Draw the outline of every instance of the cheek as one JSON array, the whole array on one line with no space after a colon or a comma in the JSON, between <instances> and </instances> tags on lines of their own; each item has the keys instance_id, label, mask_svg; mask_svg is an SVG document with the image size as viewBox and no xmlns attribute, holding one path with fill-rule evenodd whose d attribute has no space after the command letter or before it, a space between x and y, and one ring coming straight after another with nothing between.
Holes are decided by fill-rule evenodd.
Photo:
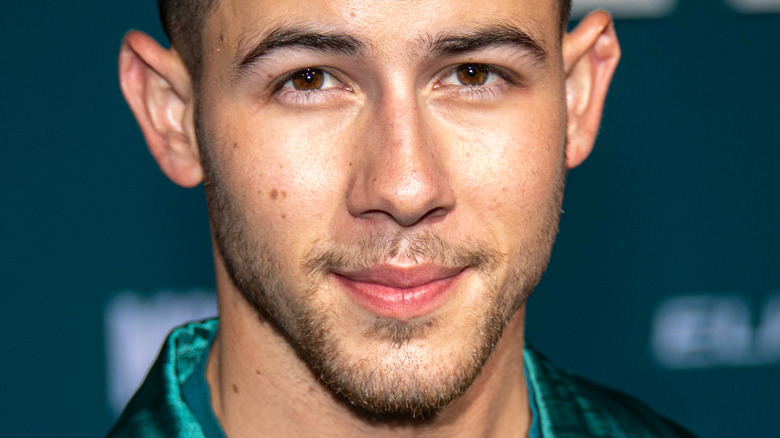
<instances>
[{"instance_id":1,"label":"cheek","mask_svg":"<svg viewBox=\"0 0 780 438\"><path fill-rule=\"evenodd\" d=\"M488 228L494 241L501 242L508 249L530 239L544 228L558 193L564 158L565 122L562 109L555 105L542 106L515 107L480 115L465 117L456 124L452 119L440 129L448 135L447 142L456 146L449 158L452 165L451 180L458 195L461 207L477 222Z\"/></svg>"},{"instance_id":2,"label":"cheek","mask_svg":"<svg viewBox=\"0 0 780 438\"><path fill-rule=\"evenodd\" d=\"M457 133L451 141L459 145L457 154L451 157L454 164L456 178L463 186L460 190L465 194L475 194L485 202L484 208L494 211L543 198L551 191L557 181L564 157L565 128L561 117L550 114L548 118L512 117L508 114L504 117L497 117L478 125L472 125L465 129L461 128L450 130Z\"/></svg>"},{"instance_id":3,"label":"cheek","mask_svg":"<svg viewBox=\"0 0 780 438\"><path fill-rule=\"evenodd\" d=\"M259 237L270 241L271 245L285 245L288 253L295 253L298 246L302 250L322 233L323 226L341 201L344 181L343 169L349 156L338 149L344 137L338 123L315 117L285 117L264 111L250 113L238 109L219 113L231 116L218 116L211 126L221 126L220 132L211 143L222 182L230 192L253 234L261 236L269 229L275 230L272 237Z\"/></svg>"}]
</instances>

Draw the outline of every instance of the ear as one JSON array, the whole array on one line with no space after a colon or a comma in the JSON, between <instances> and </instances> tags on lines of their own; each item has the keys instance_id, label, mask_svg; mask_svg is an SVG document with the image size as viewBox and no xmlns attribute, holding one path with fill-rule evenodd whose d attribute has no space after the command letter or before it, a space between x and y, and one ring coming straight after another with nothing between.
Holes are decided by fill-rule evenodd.
<instances>
[{"instance_id":1,"label":"ear","mask_svg":"<svg viewBox=\"0 0 780 438\"><path fill-rule=\"evenodd\" d=\"M185 187L193 187L200 183L203 177L196 138L194 132L194 104L192 84L186 67L176 52L164 48L146 34L136 31L131 31L125 35L120 51L119 60L119 75L122 92L138 122L151 152L163 172L175 183Z\"/></svg>"},{"instance_id":2,"label":"ear","mask_svg":"<svg viewBox=\"0 0 780 438\"><path fill-rule=\"evenodd\" d=\"M566 160L566 167L572 169L582 163L591 152L599 127L604 103L610 82L620 57L620 49L611 16L603 11L595 11L583 19L575 29L564 37L563 46L563 58L566 75L567 108L568 114Z\"/></svg>"}]
</instances>

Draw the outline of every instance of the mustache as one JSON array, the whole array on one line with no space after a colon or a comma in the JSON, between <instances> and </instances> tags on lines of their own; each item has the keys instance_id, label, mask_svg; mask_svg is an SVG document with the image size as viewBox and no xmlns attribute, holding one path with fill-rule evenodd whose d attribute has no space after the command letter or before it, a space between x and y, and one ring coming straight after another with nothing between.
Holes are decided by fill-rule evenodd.
<instances>
[{"instance_id":1,"label":"mustache","mask_svg":"<svg viewBox=\"0 0 780 438\"><path fill-rule=\"evenodd\" d=\"M480 271L488 271L504 260L504 255L486 242L479 241L449 242L440 236L427 231L414 233L375 234L363 239L348 243L327 242L315 245L304 258L303 264L305 271L311 274L326 274L333 271L359 271L380 264L387 264L397 259L415 264L431 263L449 268L470 267Z\"/></svg>"}]
</instances>

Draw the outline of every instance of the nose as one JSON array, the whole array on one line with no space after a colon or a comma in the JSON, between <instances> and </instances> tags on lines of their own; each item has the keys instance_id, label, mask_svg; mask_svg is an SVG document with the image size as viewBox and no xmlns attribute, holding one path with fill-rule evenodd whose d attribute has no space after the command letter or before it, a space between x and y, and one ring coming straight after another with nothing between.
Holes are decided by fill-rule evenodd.
<instances>
[{"instance_id":1,"label":"nose","mask_svg":"<svg viewBox=\"0 0 780 438\"><path fill-rule=\"evenodd\" d=\"M409 227L421 222L444 216L454 208L455 200L444 161L445 152L436 141L436 136L422 114L414 94L405 95L385 96L371 113L370 120L365 123L354 158L352 178L347 198L347 207L353 217L378 219L389 218L402 227Z\"/></svg>"}]
</instances>

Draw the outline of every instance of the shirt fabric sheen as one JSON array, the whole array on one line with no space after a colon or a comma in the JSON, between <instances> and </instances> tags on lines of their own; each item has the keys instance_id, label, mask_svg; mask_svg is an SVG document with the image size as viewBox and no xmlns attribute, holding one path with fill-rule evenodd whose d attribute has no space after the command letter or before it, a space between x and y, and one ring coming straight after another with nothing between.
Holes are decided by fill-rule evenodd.
<instances>
[{"instance_id":1,"label":"shirt fabric sheen","mask_svg":"<svg viewBox=\"0 0 780 438\"><path fill-rule=\"evenodd\" d=\"M205 378L205 370L210 346L218 327L218 319L211 319L200 322L190 323L173 330L165 342L145 381L128 404L106 438L133 437L222 438L224 434L211 408L209 388ZM558 368L527 344L523 356L533 418L529 436L533 438L572 437L694 437L691 433L659 415L632 397L589 381Z\"/></svg>"}]
</instances>

